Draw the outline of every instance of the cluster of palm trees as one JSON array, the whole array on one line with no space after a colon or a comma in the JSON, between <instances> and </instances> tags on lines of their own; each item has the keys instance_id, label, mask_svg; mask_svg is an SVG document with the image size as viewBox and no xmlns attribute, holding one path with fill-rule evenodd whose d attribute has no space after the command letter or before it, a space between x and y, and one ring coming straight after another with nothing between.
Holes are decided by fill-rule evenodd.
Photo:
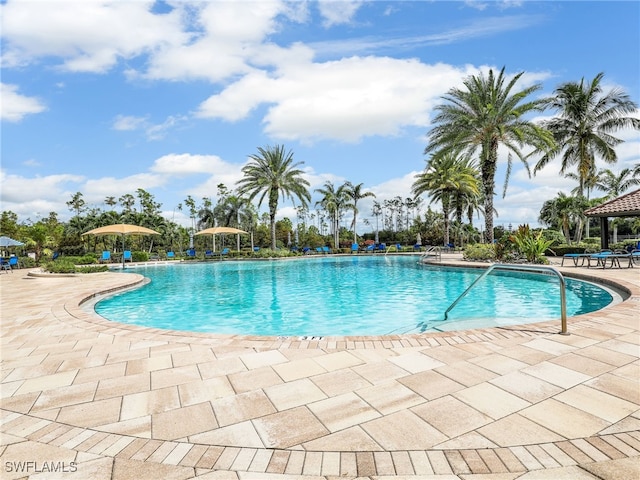
<instances>
[{"instance_id":1,"label":"cluster of palm trees","mask_svg":"<svg viewBox=\"0 0 640 480\"><path fill-rule=\"evenodd\" d=\"M465 205L471 210L480 205L485 221L485 240L492 244L494 232L493 227L495 184L499 147L505 148L508 153L503 197L506 192L514 155L530 170L528 160L535 155L540 157L533 170L534 175L559 155L562 159L560 172L568 175L575 166L579 197L594 184L590 183L596 172L596 158L613 165L617 160L615 147L624 141L611 135L616 131L627 128L640 130L640 119L631 116L639 107L622 91L615 88L605 94L601 85L603 73L598 74L592 81L568 82L559 86L551 97L531 99L531 95L542 88L539 83L517 91L516 86L524 71L508 79L503 68L498 74L491 70L485 75L471 76L463 82L465 88L452 88L444 98L444 103L436 107L434 125L429 134L425 154L430 154L425 171L417 176L412 190L416 195L427 193L433 199L442 203L445 220L445 243L448 243L448 216L452 204L459 216ZM551 109L557 114L552 119L536 123L526 119L526 115Z\"/></svg>"}]
</instances>

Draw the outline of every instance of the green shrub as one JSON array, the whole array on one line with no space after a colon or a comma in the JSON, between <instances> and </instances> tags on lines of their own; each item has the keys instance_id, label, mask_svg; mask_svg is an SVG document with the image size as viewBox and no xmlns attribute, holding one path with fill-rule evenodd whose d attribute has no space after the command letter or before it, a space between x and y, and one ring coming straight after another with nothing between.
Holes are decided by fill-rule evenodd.
<instances>
[{"instance_id":1,"label":"green shrub","mask_svg":"<svg viewBox=\"0 0 640 480\"><path fill-rule=\"evenodd\" d=\"M76 266L70 259L65 257L65 258L58 259L55 261L48 262L43 265L44 270L50 273L76 273Z\"/></svg>"},{"instance_id":2,"label":"green shrub","mask_svg":"<svg viewBox=\"0 0 640 480\"><path fill-rule=\"evenodd\" d=\"M133 251L131 257L132 255L132 261L135 262L147 262L149 259L149 255L147 252L143 251Z\"/></svg>"},{"instance_id":3,"label":"green shrub","mask_svg":"<svg viewBox=\"0 0 640 480\"><path fill-rule=\"evenodd\" d=\"M90 265L92 266L88 266L76 267L76 273L97 273L102 272L109 271L109 267L106 265Z\"/></svg>"},{"instance_id":4,"label":"green shrub","mask_svg":"<svg viewBox=\"0 0 640 480\"><path fill-rule=\"evenodd\" d=\"M464 251L463 256L464 259L474 261L487 261L496 259L496 252L493 244L472 244L471 245L467 245Z\"/></svg>"}]
</instances>

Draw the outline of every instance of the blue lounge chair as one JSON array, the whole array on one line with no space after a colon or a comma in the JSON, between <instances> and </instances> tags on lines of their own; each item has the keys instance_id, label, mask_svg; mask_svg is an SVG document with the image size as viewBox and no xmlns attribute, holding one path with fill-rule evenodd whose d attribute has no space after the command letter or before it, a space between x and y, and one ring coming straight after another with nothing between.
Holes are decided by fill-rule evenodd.
<instances>
[{"instance_id":1,"label":"blue lounge chair","mask_svg":"<svg viewBox=\"0 0 640 480\"><path fill-rule=\"evenodd\" d=\"M123 253L123 262L132 262L132 255L131 251L127 250L126 249Z\"/></svg>"},{"instance_id":2,"label":"blue lounge chair","mask_svg":"<svg viewBox=\"0 0 640 480\"><path fill-rule=\"evenodd\" d=\"M331 249L327 246L323 246L322 248L322 252L326 254L328 254L332 253Z\"/></svg>"},{"instance_id":3,"label":"blue lounge chair","mask_svg":"<svg viewBox=\"0 0 640 480\"><path fill-rule=\"evenodd\" d=\"M378 243L377 249L378 251L382 251L382 252L386 251L386 244L384 243L380 243L379 245Z\"/></svg>"},{"instance_id":4,"label":"blue lounge chair","mask_svg":"<svg viewBox=\"0 0 640 480\"><path fill-rule=\"evenodd\" d=\"M193 248L186 250L186 252L187 256L193 258L196 256L196 250Z\"/></svg>"},{"instance_id":5,"label":"blue lounge chair","mask_svg":"<svg viewBox=\"0 0 640 480\"><path fill-rule=\"evenodd\" d=\"M176 257L174 252L172 251L168 251L166 255L168 260L174 260Z\"/></svg>"},{"instance_id":6,"label":"blue lounge chair","mask_svg":"<svg viewBox=\"0 0 640 480\"><path fill-rule=\"evenodd\" d=\"M100 263L106 263L111 262L111 255L110 251L103 251L100 259Z\"/></svg>"},{"instance_id":7,"label":"blue lounge chair","mask_svg":"<svg viewBox=\"0 0 640 480\"><path fill-rule=\"evenodd\" d=\"M12 269L10 263L10 259L2 258L0 258L0 271L3 271L12 272Z\"/></svg>"},{"instance_id":8,"label":"blue lounge chair","mask_svg":"<svg viewBox=\"0 0 640 480\"><path fill-rule=\"evenodd\" d=\"M321 247L316 247L316 252L319 253L323 253L323 248Z\"/></svg>"},{"instance_id":9,"label":"blue lounge chair","mask_svg":"<svg viewBox=\"0 0 640 480\"><path fill-rule=\"evenodd\" d=\"M366 250L366 252L374 253L376 248L376 245L372 244L370 245L368 245L365 250Z\"/></svg>"},{"instance_id":10,"label":"blue lounge chair","mask_svg":"<svg viewBox=\"0 0 640 480\"><path fill-rule=\"evenodd\" d=\"M568 254L564 254L562 259L561 266L561 267L565 265L564 264L565 259L571 259L576 267L578 266L578 261L582 259L581 266L585 265L585 261L589 259L593 254L589 253L570 253Z\"/></svg>"},{"instance_id":11,"label":"blue lounge chair","mask_svg":"<svg viewBox=\"0 0 640 480\"><path fill-rule=\"evenodd\" d=\"M206 250L205 251L205 258L212 258L214 256L214 252L211 251L213 250L208 249Z\"/></svg>"},{"instance_id":12,"label":"blue lounge chair","mask_svg":"<svg viewBox=\"0 0 640 480\"><path fill-rule=\"evenodd\" d=\"M311 248L309 247L304 247L302 250L303 254L307 255L307 254L311 253Z\"/></svg>"},{"instance_id":13,"label":"blue lounge chair","mask_svg":"<svg viewBox=\"0 0 640 480\"><path fill-rule=\"evenodd\" d=\"M402 251L402 247L401 244L397 243L399 244L396 244L396 250L397 252L401 252Z\"/></svg>"},{"instance_id":14,"label":"blue lounge chair","mask_svg":"<svg viewBox=\"0 0 640 480\"><path fill-rule=\"evenodd\" d=\"M592 260L596 262L594 266L596 267L601 266L604 268L606 265L606 258L614 253L610 250L606 250L599 253L589 255L587 267L589 268L592 267Z\"/></svg>"},{"instance_id":15,"label":"blue lounge chair","mask_svg":"<svg viewBox=\"0 0 640 480\"><path fill-rule=\"evenodd\" d=\"M228 248L224 248L220 253L221 258L223 256L229 255L230 251L230 249Z\"/></svg>"},{"instance_id":16,"label":"blue lounge chair","mask_svg":"<svg viewBox=\"0 0 640 480\"><path fill-rule=\"evenodd\" d=\"M357 243L353 243L351 247L351 252L354 253L358 253L359 249L359 245Z\"/></svg>"}]
</instances>

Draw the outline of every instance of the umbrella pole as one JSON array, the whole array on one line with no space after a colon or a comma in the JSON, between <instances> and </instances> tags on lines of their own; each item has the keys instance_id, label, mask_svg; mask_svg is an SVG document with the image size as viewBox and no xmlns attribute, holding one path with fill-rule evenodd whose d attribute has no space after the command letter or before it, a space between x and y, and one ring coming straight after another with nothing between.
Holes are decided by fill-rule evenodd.
<instances>
[{"instance_id":1,"label":"umbrella pole","mask_svg":"<svg viewBox=\"0 0 640 480\"><path fill-rule=\"evenodd\" d=\"M124 272L125 266L124 252L125 244L125 236L126 235L122 234L122 253L121 251L122 259L122 268Z\"/></svg>"}]
</instances>

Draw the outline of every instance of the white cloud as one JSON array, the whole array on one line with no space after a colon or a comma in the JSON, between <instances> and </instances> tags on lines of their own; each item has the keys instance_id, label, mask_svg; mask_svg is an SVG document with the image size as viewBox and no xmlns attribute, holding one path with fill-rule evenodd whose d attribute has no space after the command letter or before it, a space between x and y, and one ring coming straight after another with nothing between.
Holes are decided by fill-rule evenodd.
<instances>
[{"instance_id":1,"label":"white cloud","mask_svg":"<svg viewBox=\"0 0 640 480\"><path fill-rule=\"evenodd\" d=\"M62 68L70 71L103 72L109 69L121 58L131 58L144 53L149 53L165 44L186 42L188 37L181 29L181 8L164 15L154 15L150 10L154 2L150 0L132 2L109 1L105 2L91 1L75 2L69 1L47 2L12 1L0 6L3 31L2 66L23 66L45 57L59 57L63 59Z\"/></svg>"},{"instance_id":2,"label":"white cloud","mask_svg":"<svg viewBox=\"0 0 640 480\"><path fill-rule=\"evenodd\" d=\"M330 139L356 143L366 136L393 136L401 134L404 126L428 127L429 121L428 113L444 92L477 70L471 67L461 69L441 64L430 66L415 60L400 60L384 57L354 57L331 62L293 64L281 69L277 77L270 76L263 72L248 75L201 103L198 116L236 121L244 118L262 103L272 104L263 120L265 133L273 138L306 142Z\"/></svg>"},{"instance_id":3,"label":"white cloud","mask_svg":"<svg viewBox=\"0 0 640 480\"><path fill-rule=\"evenodd\" d=\"M121 115L119 115L114 119L112 129L120 131L133 131L144 127L147 122L147 117L140 117Z\"/></svg>"},{"instance_id":4,"label":"white cloud","mask_svg":"<svg viewBox=\"0 0 640 480\"><path fill-rule=\"evenodd\" d=\"M18 86L2 83L0 86L0 96L3 102L0 102L1 110L0 119L12 122L20 122L26 115L40 113L46 110L45 105L38 99L34 97L28 97L18 93Z\"/></svg>"},{"instance_id":5,"label":"white cloud","mask_svg":"<svg viewBox=\"0 0 640 480\"><path fill-rule=\"evenodd\" d=\"M325 27L330 27L334 25L349 23L351 22L358 9L365 3L361 0L320 0L318 3L318 8L324 20L323 23Z\"/></svg>"}]
</instances>

